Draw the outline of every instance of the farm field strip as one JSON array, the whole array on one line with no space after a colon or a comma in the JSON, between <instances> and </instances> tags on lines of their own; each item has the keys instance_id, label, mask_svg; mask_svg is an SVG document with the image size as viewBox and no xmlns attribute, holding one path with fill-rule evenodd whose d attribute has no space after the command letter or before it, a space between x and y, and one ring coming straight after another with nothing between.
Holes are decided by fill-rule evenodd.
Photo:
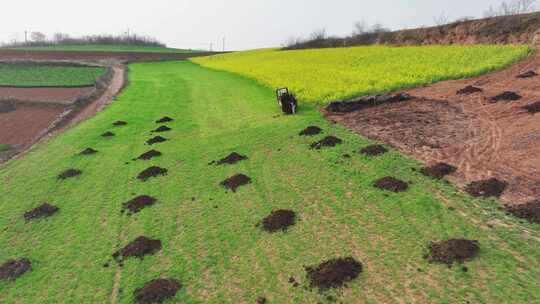
<instances>
[{"instance_id":1,"label":"farm field strip","mask_svg":"<svg viewBox=\"0 0 540 304\"><path fill-rule=\"evenodd\" d=\"M115 45L114 45L60 45L56 46L34 47L8 48L11 50L40 51L61 51L90 52L123 52L138 53L136 52L145 53L187 53L198 52L195 50L191 50L171 48L144 46Z\"/></svg>"},{"instance_id":2,"label":"farm field strip","mask_svg":"<svg viewBox=\"0 0 540 304\"><path fill-rule=\"evenodd\" d=\"M64 66L46 65L26 63L0 63L0 86L21 87L68 87L89 86L93 85L100 76L104 74L106 68L100 67L84 67Z\"/></svg>"}]
</instances>

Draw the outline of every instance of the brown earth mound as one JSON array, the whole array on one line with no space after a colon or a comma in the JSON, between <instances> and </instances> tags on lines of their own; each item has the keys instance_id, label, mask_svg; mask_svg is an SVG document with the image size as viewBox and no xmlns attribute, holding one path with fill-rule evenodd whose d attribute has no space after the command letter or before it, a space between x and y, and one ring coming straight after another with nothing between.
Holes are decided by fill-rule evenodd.
<instances>
[{"instance_id":1,"label":"brown earth mound","mask_svg":"<svg viewBox=\"0 0 540 304\"><path fill-rule=\"evenodd\" d=\"M89 155L96 154L98 151L92 148L87 148L81 152L79 153L82 155Z\"/></svg>"},{"instance_id":2,"label":"brown earth mound","mask_svg":"<svg viewBox=\"0 0 540 304\"><path fill-rule=\"evenodd\" d=\"M506 91L502 93L493 97L490 100L493 102L506 101L516 101L522 98L523 97L514 92L508 91Z\"/></svg>"},{"instance_id":3,"label":"brown earth mound","mask_svg":"<svg viewBox=\"0 0 540 304\"><path fill-rule=\"evenodd\" d=\"M392 95L378 95L374 96L362 97L348 101L338 101L330 103L326 108L327 111L334 113L348 113L362 110L363 109L377 106L388 103L394 103L406 101L413 98L408 94L402 93Z\"/></svg>"},{"instance_id":4,"label":"brown earth mound","mask_svg":"<svg viewBox=\"0 0 540 304\"><path fill-rule=\"evenodd\" d=\"M457 91L456 94L459 95L468 95L476 93L483 92L483 89L473 86L470 85L466 87Z\"/></svg>"},{"instance_id":5,"label":"brown earth mound","mask_svg":"<svg viewBox=\"0 0 540 304\"><path fill-rule=\"evenodd\" d=\"M407 183L393 177L385 177L378 180L374 183L374 186L381 189L391 191L396 193L405 191L409 188Z\"/></svg>"},{"instance_id":6,"label":"brown earth mound","mask_svg":"<svg viewBox=\"0 0 540 304\"><path fill-rule=\"evenodd\" d=\"M0 266L0 281L5 280L14 280L22 275L31 269L31 261L26 258L22 258L17 260L10 260L1 265Z\"/></svg>"},{"instance_id":7,"label":"brown earth mound","mask_svg":"<svg viewBox=\"0 0 540 304\"><path fill-rule=\"evenodd\" d=\"M162 153L156 150L150 150L140 155L137 159L142 160L149 160L155 157L158 157L162 155Z\"/></svg>"},{"instance_id":8,"label":"brown earth mound","mask_svg":"<svg viewBox=\"0 0 540 304\"><path fill-rule=\"evenodd\" d=\"M78 176L82 174L82 171L81 171L77 169L68 169L58 175L58 179L65 179L74 177Z\"/></svg>"},{"instance_id":9,"label":"brown earth mound","mask_svg":"<svg viewBox=\"0 0 540 304\"><path fill-rule=\"evenodd\" d=\"M282 210L278 210L272 211L270 215L263 219L262 223L263 229L269 232L285 231L290 226L294 225L296 216L294 211L280 209Z\"/></svg>"},{"instance_id":10,"label":"brown earth mound","mask_svg":"<svg viewBox=\"0 0 540 304\"><path fill-rule=\"evenodd\" d=\"M518 75L517 78L529 78L534 77L539 75L534 71L531 70L529 71Z\"/></svg>"},{"instance_id":11,"label":"brown earth mound","mask_svg":"<svg viewBox=\"0 0 540 304\"><path fill-rule=\"evenodd\" d=\"M388 151L384 146L380 145L371 145L360 150L360 153L369 156L376 156L384 154L388 152Z\"/></svg>"},{"instance_id":12,"label":"brown earth mound","mask_svg":"<svg viewBox=\"0 0 540 304\"><path fill-rule=\"evenodd\" d=\"M251 178L243 174L237 174L227 179L226 179L220 183L220 185L235 192L237 188L243 185L246 185L251 183Z\"/></svg>"},{"instance_id":13,"label":"brown earth mound","mask_svg":"<svg viewBox=\"0 0 540 304\"><path fill-rule=\"evenodd\" d=\"M540 112L540 102L536 102L522 107L530 113L533 114Z\"/></svg>"},{"instance_id":14,"label":"brown earth mound","mask_svg":"<svg viewBox=\"0 0 540 304\"><path fill-rule=\"evenodd\" d=\"M490 179L478 181L475 181L469 184L465 189L466 192L475 197L500 197L506 188L508 184L495 178L490 178Z\"/></svg>"},{"instance_id":15,"label":"brown earth mound","mask_svg":"<svg viewBox=\"0 0 540 304\"><path fill-rule=\"evenodd\" d=\"M241 161L249 159L247 158L249 157L236 153L237 152L233 152L226 157L221 159L222 160L217 161L217 165L234 164Z\"/></svg>"},{"instance_id":16,"label":"brown earth mound","mask_svg":"<svg viewBox=\"0 0 540 304\"><path fill-rule=\"evenodd\" d=\"M112 132L108 131L104 133L100 136L105 137L112 137L116 135Z\"/></svg>"},{"instance_id":17,"label":"brown earth mound","mask_svg":"<svg viewBox=\"0 0 540 304\"><path fill-rule=\"evenodd\" d=\"M334 147L337 145L342 143L342 140L334 136L328 136L317 142L315 142L310 145L311 149L314 149L318 150L324 147Z\"/></svg>"},{"instance_id":18,"label":"brown earth mound","mask_svg":"<svg viewBox=\"0 0 540 304\"><path fill-rule=\"evenodd\" d=\"M320 127L316 126L309 126L305 129L303 130L298 134L301 136L311 136L319 134L323 131L322 130Z\"/></svg>"},{"instance_id":19,"label":"brown earth mound","mask_svg":"<svg viewBox=\"0 0 540 304\"><path fill-rule=\"evenodd\" d=\"M265 304L267 303L267 299L264 297L258 297L256 301L256 304Z\"/></svg>"},{"instance_id":20,"label":"brown earth mound","mask_svg":"<svg viewBox=\"0 0 540 304\"><path fill-rule=\"evenodd\" d=\"M58 207L51 205L47 203L45 203L40 206L32 210L25 212L24 217L26 221L29 221L35 219L49 217L55 214L59 209Z\"/></svg>"},{"instance_id":21,"label":"brown earth mound","mask_svg":"<svg viewBox=\"0 0 540 304\"><path fill-rule=\"evenodd\" d=\"M164 132L171 131L172 129L166 126L161 126L156 129L151 132Z\"/></svg>"},{"instance_id":22,"label":"brown earth mound","mask_svg":"<svg viewBox=\"0 0 540 304\"><path fill-rule=\"evenodd\" d=\"M457 168L451 165L444 163L437 163L437 164L427 167L423 168L419 171L426 176L436 179L441 179L445 176L453 173L457 171Z\"/></svg>"},{"instance_id":23,"label":"brown earth mound","mask_svg":"<svg viewBox=\"0 0 540 304\"><path fill-rule=\"evenodd\" d=\"M157 137L154 137L148 140L147 143L148 145L152 145L158 143L164 142L168 140L167 139L160 136L155 136Z\"/></svg>"},{"instance_id":24,"label":"brown earth mound","mask_svg":"<svg viewBox=\"0 0 540 304\"><path fill-rule=\"evenodd\" d=\"M322 291L332 288L338 288L358 277L362 270L362 264L351 257L344 258L338 258L326 261L317 266L306 267L307 277L310 282L311 287L318 288Z\"/></svg>"},{"instance_id":25,"label":"brown earth mound","mask_svg":"<svg viewBox=\"0 0 540 304\"><path fill-rule=\"evenodd\" d=\"M463 239L450 239L450 240L439 242L431 242L428 247L429 251L428 255L426 257L429 262L437 262L444 263L451 267L454 262L459 262L461 263L472 258L476 257L480 249L478 241L474 241Z\"/></svg>"},{"instance_id":26,"label":"brown earth mound","mask_svg":"<svg viewBox=\"0 0 540 304\"><path fill-rule=\"evenodd\" d=\"M167 116L164 116L164 117L156 121L156 123L165 123L174 121L175 120Z\"/></svg>"},{"instance_id":27,"label":"brown earth mound","mask_svg":"<svg viewBox=\"0 0 540 304\"><path fill-rule=\"evenodd\" d=\"M524 204L514 205L509 205L505 206L506 212L515 216L526 220L532 223L540 223L540 200L536 200Z\"/></svg>"},{"instance_id":28,"label":"brown earth mound","mask_svg":"<svg viewBox=\"0 0 540 304\"><path fill-rule=\"evenodd\" d=\"M127 125L127 122L123 121L117 121L112 124L115 126L123 126Z\"/></svg>"},{"instance_id":29,"label":"brown earth mound","mask_svg":"<svg viewBox=\"0 0 540 304\"><path fill-rule=\"evenodd\" d=\"M116 252L112 255L116 261L120 262L127 258L134 257L141 259L143 259L145 255L151 255L157 252L162 249L162 244L160 240L155 240L142 236L140 236L120 250Z\"/></svg>"},{"instance_id":30,"label":"brown earth mound","mask_svg":"<svg viewBox=\"0 0 540 304\"><path fill-rule=\"evenodd\" d=\"M161 278L150 281L142 288L136 289L134 293L136 304L142 304L161 303L169 299L173 298L176 294L182 287L180 281L173 279L166 279Z\"/></svg>"},{"instance_id":31,"label":"brown earth mound","mask_svg":"<svg viewBox=\"0 0 540 304\"><path fill-rule=\"evenodd\" d=\"M156 166L152 166L142 171L137 177L140 180L144 182L145 181L152 177L156 177L160 175L164 176L167 175L168 171L167 169L158 167Z\"/></svg>"},{"instance_id":32,"label":"brown earth mound","mask_svg":"<svg viewBox=\"0 0 540 304\"><path fill-rule=\"evenodd\" d=\"M0 101L0 113L6 113L15 111L16 109L15 103L10 101Z\"/></svg>"},{"instance_id":33,"label":"brown earth mound","mask_svg":"<svg viewBox=\"0 0 540 304\"><path fill-rule=\"evenodd\" d=\"M137 213L146 207L152 205L158 200L150 196L144 195L135 198L123 204L124 211L125 210L129 210L130 213Z\"/></svg>"}]
</instances>

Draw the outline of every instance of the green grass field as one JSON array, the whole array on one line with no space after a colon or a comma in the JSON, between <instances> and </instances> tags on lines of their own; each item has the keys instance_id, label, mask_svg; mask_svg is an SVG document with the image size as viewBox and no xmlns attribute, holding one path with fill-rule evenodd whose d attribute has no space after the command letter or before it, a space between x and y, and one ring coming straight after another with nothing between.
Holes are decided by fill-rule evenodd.
<instances>
[{"instance_id":1,"label":"green grass field","mask_svg":"<svg viewBox=\"0 0 540 304\"><path fill-rule=\"evenodd\" d=\"M133 303L133 291L156 277L171 277L181 280L183 286L172 303L255 303L256 297L263 296L271 303L328 303L327 296L333 296L342 303L540 303L540 226L523 223L504 214L496 201L473 199L457 191L448 183L431 180L411 170L421 165L393 151L378 158L368 158L355 152L371 143L341 127L327 123L314 105L304 105L297 116L280 116L273 91L252 80L229 73L206 69L189 62L130 64L130 86L112 105L95 117L39 146L23 158L11 162L0 169L0 261L27 256L32 262L32 270L13 282L0 282L0 303ZM308 289L304 267L338 256L352 256L364 264L363 274L345 288L323 294ZM423 256L429 241L460 237L479 240L482 253L474 260L466 263L468 273L460 267L427 263ZM152 256L127 260L121 268L113 261L108 269L101 265L111 260L111 254L140 235L160 239L164 249ZM268 234L255 225L273 210L278 208L293 209L298 215L298 223L284 233ZM142 193L156 197L160 201L135 216L121 215L121 204ZM375 180L389 175L411 182L410 190L401 194L387 193L371 186ZM22 214L43 202L57 205L61 211L51 218L25 223ZM169 125L173 131L162 134L171 140L151 147L144 144L156 127L155 121L165 115L175 118ZM225 191L218 183L236 173L248 174L254 181L234 193ZM344 140L341 146L315 151L309 149L309 144L331 133ZM234 151L247 155L250 159L231 166L208 166L209 161L221 158ZM169 169L169 175L142 182L136 179L137 174L153 164ZM324 134L308 139L297 134L309 124L324 128ZM69 167L82 170L82 176L60 182L55 176ZM130 161L153 147L164 155L149 161ZM76 154L88 147L98 150L98 154L83 157ZM112 127L115 120L127 120L128 126ZM110 130L117 134L105 140L99 135ZM301 286L295 288L287 280L294 276ZM352 156L349 160L342 157L346 152Z\"/></svg>"},{"instance_id":2,"label":"green grass field","mask_svg":"<svg viewBox=\"0 0 540 304\"><path fill-rule=\"evenodd\" d=\"M527 56L531 52L527 46L444 46L400 47L371 46L373 47L362 47L292 51L281 51L274 49L268 49L219 55L191 59L205 67L233 72L253 78L263 85L273 88L288 87L294 91L301 101L322 103L364 95L383 93L403 88L428 84L443 80L471 77L501 68Z\"/></svg>"},{"instance_id":3,"label":"green grass field","mask_svg":"<svg viewBox=\"0 0 540 304\"><path fill-rule=\"evenodd\" d=\"M103 75L106 69L101 67L87 67L65 66L42 65L28 64L0 64L0 86L19 86L23 87L28 86L46 87L63 86L67 87L86 86L93 85L99 77Z\"/></svg>"},{"instance_id":4,"label":"green grass field","mask_svg":"<svg viewBox=\"0 0 540 304\"><path fill-rule=\"evenodd\" d=\"M191 50L172 48L155 47L147 46L114 45L56 45L58 46L35 47L29 47L13 48L18 50L39 51L62 51L95 52L132 52L155 53L187 53L196 52L196 50Z\"/></svg>"}]
</instances>

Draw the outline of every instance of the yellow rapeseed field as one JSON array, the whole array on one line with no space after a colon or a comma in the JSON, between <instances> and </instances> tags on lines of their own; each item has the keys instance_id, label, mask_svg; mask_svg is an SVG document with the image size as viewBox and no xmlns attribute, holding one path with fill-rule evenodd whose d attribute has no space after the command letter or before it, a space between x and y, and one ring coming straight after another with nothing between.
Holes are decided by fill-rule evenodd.
<instances>
[{"instance_id":1,"label":"yellow rapeseed field","mask_svg":"<svg viewBox=\"0 0 540 304\"><path fill-rule=\"evenodd\" d=\"M470 77L501 68L527 56L531 52L527 46L495 46L479 45L477 46L440 46L398 47L376 46L347 48L282 51L275 49L267 49L233 53L193 59L193 61L205 67L233 72L253 78L264 85L274 88L281 87L289 87L301 101L324 103L335 100L396 90L402 88L427 84L442 80Z\"/></svg>"}]
</instances>

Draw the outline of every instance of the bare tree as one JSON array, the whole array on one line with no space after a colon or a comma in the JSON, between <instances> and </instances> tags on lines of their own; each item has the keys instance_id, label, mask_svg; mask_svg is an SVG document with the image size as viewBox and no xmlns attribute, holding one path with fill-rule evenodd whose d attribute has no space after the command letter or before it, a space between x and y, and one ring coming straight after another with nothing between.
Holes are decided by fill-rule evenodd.
<instances>
[{"instance_id":1,"label":"bare tree","mask_svg":"<svg viewBox=\"0 0 540 304\"><path fill-rule=\"evenodd\" d=\"M368 26L365 21L359 21L354 24L354 29L352 33L353 36L359 36L364 34L367 33L368 29Z\"/></svg>"},{"instance_id":2,"label":"bare tree","mask_svg":"<svg viewBox=\"0 0 540 304\"><path fill-rule=\"evenodd\" d=\"M311 33L309 37L309 40L323 40L327 37L326 30L324 29L320 29Z\"/></svg>"},{"instance_id":3,"label":"bare tree","mask_svg":"<svg viewBox=\"0 0 540 304\"><path fill-rule=\"evenodd\" d=\"M449 23L449 18L444 12L439 16L433 17L433 20L436 26L440 26L445 25Z\"/></svg>"},{"instance_id":4,"label":"bare tree","mask_svg":"<svg viewBox=\"0 0 540 304\"><path fill-rule=\"evenodd\" d=\"M494 8L490 5L489 9L484 12L484 17L491 17L512 15L519 14L527 13L535 11L536 9L537 0L514 0L510 2L502 2L498 8Z\"/></svg>"},{"instance_id":5,"label":"bare tree","mask_svg":"<svg viewBox=\"0 0 540 304\"><path fill-rule=\"evenodd\" d=\"M70 38L69 34L58 32L53 35L53 41L56 43L61 43L63 41L69 40Z\"/></svg>"},{"instance_id":6,"label":"bare tree","mask_svg":"<svg viewBox=\"0 0 540 304\"><path fill-rule=\"evenodd\" d=\"M31 35L31 40L34 42L44 42L46 39L46 35L40 32L32 32Z\"/></svg>"},{"instance_id":7,"label":"bare tree","mask_svg":"<svg viewBox=\"0 0 540 304\"><path fill-rule=\"evenodd\" d=\"M369 33L372 33L377 34L389 32L390 30L382 25L381 23L376 23L372 25L369 30Z\"/></svg>"}]
</instances>

